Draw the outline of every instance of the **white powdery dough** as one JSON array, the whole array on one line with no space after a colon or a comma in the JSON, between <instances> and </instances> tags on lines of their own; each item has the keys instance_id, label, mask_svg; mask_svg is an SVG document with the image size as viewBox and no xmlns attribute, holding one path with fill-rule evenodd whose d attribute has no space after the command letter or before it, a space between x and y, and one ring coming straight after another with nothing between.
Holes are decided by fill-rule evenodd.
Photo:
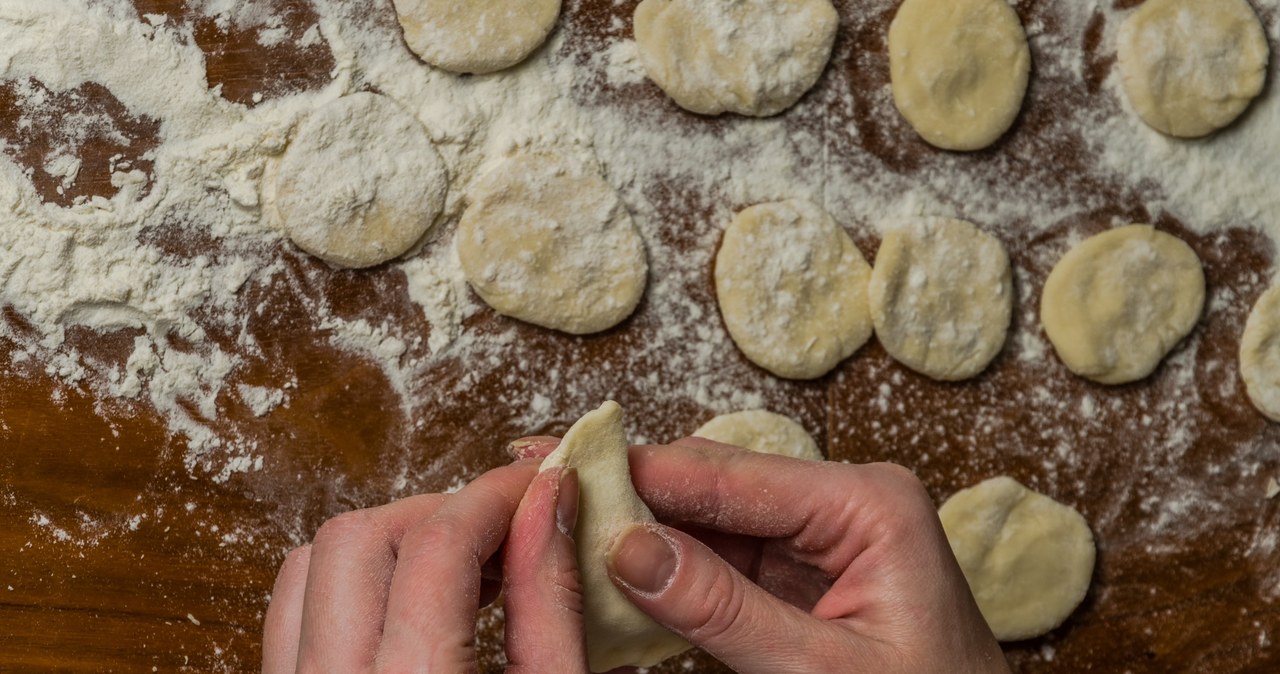
<instances>
[{"instance_id":1,"label":"white powdery dough","mask_svg":"<svg viewBox=\"0 0 1280 674\"><path fill-rule=\"evenodd\" d=\"M561 8L561 0L394 0L394 6L408 46L428 63L455 73L487 74L517 65L542 44L553 29Z\"/></svg>"},{"instance_id":2,"label":"white powdery dough","mask_svg":"<svg viewBox=\"0 0 1280 674\"><path fill-rule=\"evenodd\" d=\"M1083 600L1090 585L1096 554L1093 536L1085 519L1074 509L1032 491L1009 477L996 477L954 494L938 511L948 539L982 613L998 640L1013 641L1039 636L1060 625Z\"/></svg>"},{"instance_id":3,"label":"white powdery dough","mask_svg":"<svg viewBox=\"0 0 1280 674\"><path fill-rule=\"evenodd\" d=\"M807 201L793 200L756 205L739 213L727 229L715 262L714 278L718 303L730 336L748 359L778 376L797 380L821 377L863 345L872 334L867 295L871 269L850 238L823 209Z\"/></svg>"},{"instance_id":4,"label":"white powdery dough","mask_svg":"<svg viewBox=\"0 0 1280 674\"><path fill-rule=\"evenodd\" d=\"M888 36L892 92L897 109L927 142L942 149L966 151L980 149L993 143L1008 130L1018 115L1028 83L1031 60L1026 36L1017 15L1005 0L904 0L891 24Z\"/></svg>"},{"instance_id":5,"label":"white powdery dough","mask_svg":"<svg viewBox=\"0 0 1280 674\"><path fill-rule=\"evenodd\" d=\"M1280 421L1280 285L1270 289L1259 298L1248 318L1242 338L1239 354L1241 373L1246 385L1248 395L1254 406L1271 420Z\"/></svg>"},{"instance_id":6,"label":"white powdery dough","mask_svg":"<svg viewBox=\"0 0 1280 674\"><path fill-rule=\"evenodd\" d=\"M924 218L890 231L884 238L875 260L869 288L870 308L877 338L893 358L905 365L935 379L953 381L966 379L982 372L1003 347L1013 311L1012 269L1002 242L966 221L939 218Z\"/></svg>"},{"instance_id":7,"label":"white powdery dough","mask_svg":"<svg viewBox=\"0 0 1280 674\"><path fill-rule=\"evenodd\" d=\"M620 196L588 162L575 160L566 154L528 153L504 159L475 183L468 195L470 203L459 224L455 246L468 281L485 302L502 314L572 334L590 334L617 325L634 311L645 291L648 267L643 243Z\"/></svg>"},{"instance_id":8,"label":"white powdery dough","mask_svg":"<svg viewBox=\"0 0 1280 674\"><path fill-rule=\"evenodd\" d=\"M693 436L708 439L758 452L803 459L822 461L824 457L816 442L799 423L783 415L760 409L743 411L719 415L705 423L694 432Z\"/></svg>"},{"instance_id":9,"label":"white powdery dough","mask_svg":"<svg viewBox=\"0 0 1280 674\"><path fill-rule=\"evenodd\" d=\"M645 0L636 7L634 18L636 44L649 77L680 106L695 113L714 115L729 112L753 116L771 116L790 107L815 84L829 60L838 24L838 15L829 0Z\"/></svg>"},{"instance_id":10,"label":"white powdery dough","mask_svg":"<svg viewBox=\"0 0 1280 674\"><path fill-rule=\"evenodd\" d=\"M362 268L379 264L403 255L425 236L443 210L449 179L443 162L419 121L387 97L370 93L356 93L324 106L307 118L288 147L275 176L275 206L285 231L292 241L305 251L339 267Z\"/></svg>"},{"instance_id":11,"label":"white powdery dough","mask_svg":"<svg viewBox=\"0 0 1280 674\"><path fill-rule=\"evenodd\" d=\"M577 470L579 482L579 519L574 533L582 585L588 661L592 672L604 672L623 666L650 666L691 647L686 641L662 627L633 605L616 587L608 574L606 556L619 535L632 525L656 522L653 515L636 493L631 481L627 456L628 446L622 424L622 409L616 402L608 401L598 409L585 415L567 432L556 450L543 461L541 470L557 467L570 467Z\"/></svg>"},{"instance_id":12,"label":"white powdery dough","mask_svg":"<svg viewBox=\"0 0 1280 674\"><path fill-rule=\"evenodd\" d=\"M1270 52L1266 36L1256 14L1245 0L1147 0L1126 19L1118 34L1118 66L1128 100L1145 123L1164 134L1191 139L1207 135L1233 122L1263 89Z\"/></svg>"},{"instance_id":13,"label":"white powdery dough","mask_svg":"<svg viewBox=\"0 0 1280 674\"><path fill-rule=\"evenodd\" d=\"M1140 380L1150 374L1162 360L1197 324L1204 310L1205 280L1202 265L1193 250L1182 240L1146 225L1130 225L1096 235L1073 248L1055 267L1046 281L1041 302L1041 318L1045 331L1062 361L1075 373L1104 384L1119 384Z\"/></svg>"}]
</instances>

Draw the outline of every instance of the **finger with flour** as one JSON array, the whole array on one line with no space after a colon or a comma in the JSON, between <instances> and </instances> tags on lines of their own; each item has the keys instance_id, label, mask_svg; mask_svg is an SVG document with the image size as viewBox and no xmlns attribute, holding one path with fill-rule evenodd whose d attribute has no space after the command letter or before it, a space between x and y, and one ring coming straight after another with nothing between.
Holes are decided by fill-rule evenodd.
<instances>
[{"instance_id":1,"label":"finger with flour","mask_svg":"<svg viewBox=\"0 0 1280 674\"><path fill-rule=\"evenodd\" d=\"M298 651L298 671L323 670L329 668L358 671L372 663L378 647L390 580L402 535L415 523L431 517L445 501L446 496L434 494L415 497L377 508L344 513L330 520L320 527L312 544L307 573Z\"/></svg>"},{"instance_id":2,"label":"finger with flour","mask_svg":"<svg viewBox=\"0 0 1280 674\"><path fill-rule=\"evenodd\" d=\"M293 674L297 667L299 644L302 626L302 615L308 571L311 555L311 546L307 545L295 549L286 556L273 588L269 607L264 622L263 657L262 674Z\"/></svg>"},{"instance_id":3,"label":"finger with flour","mask_svg":"<svg viewBox=\"0 0 1280 674\"><path fill-rule=\"evenodd\" d=\"M510 664L506 674L569 673L586 672L582 589L572 534L577 523L579 494L577 471L570 469L558 468L542 472L532 483L513 519L503 558L505 584L506 652Z\"/></svg>"},{"instance_id":4,"label":"finger with flour","mask_svg":"<svg viewBox=\"0 0 1280 674\"><path fill-rule=\"evenodd\" d=\"M520 462L487 472L450 497L431 518L404 534L393 576L390 580L385 623L377 658L379 665L392 671L473 671L475 667L474 641L476 616L482 592L482 566L497 550L506 537L510 522L536 471L534 462ZM436 598L433 602L423 601L428 597Z\"/></svg>"}]
</instances>

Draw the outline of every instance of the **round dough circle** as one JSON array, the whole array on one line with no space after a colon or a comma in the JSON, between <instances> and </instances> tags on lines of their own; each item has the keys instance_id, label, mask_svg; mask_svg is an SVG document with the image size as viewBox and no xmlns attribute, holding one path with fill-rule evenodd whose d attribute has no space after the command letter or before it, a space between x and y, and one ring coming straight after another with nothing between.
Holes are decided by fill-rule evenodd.
<instances>
[{"instance_id":1,"label":"round dough circle","mask_svg":"<svg viewBox=\"0 0 1280 674\"><path fill-rule=\"evenodd\" d=\"M1202 315L1205 296L1205 280L1201 262L1184 241L1146 225L1132 225L1105 232L1080 243L1059 262L1046 280L1041 303L1041 321L1058 355L1071 371L1103 384L1120 384L1144 379L1174 347L1192 331Z\"/></svg>"},{"instance_id":2,"label":"round dough circle","mask_svg":"<svg viewBox=\"0 0 1280 674\"><path fill-rule=\"evenodd\" d=\"M714 115L730 112L751 116L771 116L789 108L815 84L830 58L839 18L830 0L737 0L733 2L698 0L643 0L634 11L635 42L648 76L680 106L695 113Z\"/></svg>"},{"instance_id":3,"label":"round dough circle","mask_svg":"<svg viewBox=\"0 0 1280 674\"><path fill-rule=\"evenodd\" d=\"M1010 478L1001 476L956 493L940 508L939 515L948 539L982 613L998 641L1013 641L1039 636L1059 626L1083 600L1091 583L1096 553L1093 536L1085 519L1074 509L1032 491Z\"/></svg>"},{"instance_id":4,"label":"round dough circle","mask_svg":"<svg viewBox=\"0 0 1280 674\"><path fill-rule=\"evenodd\" d=\"M872 333L866 289L872 270L850 238L823 209L807 201L791 200L754 206L739 213L728 227L715 261L714 277L718 302L730 335L749 360L782 378L811 379L824 375L865 343Z\"/></svg>"},{"instance_id":5,"label":"round dough circle","mask_svg":"<svg viewBox=\"0 0 1280 674\"><path fill-rule=\"evenodd\" d=\"M823 461L824 458L815 441L801 425L788 417L764 410L748 410L716 416L694 432L693 436L708 439L758 452L811 460Z\"/></svg>"},{"instance_id":6,"label":"round dough circle","mask_svg":"<svg viewBox=\"0 0 1280 674\"><path fill-rule=\"evenodd\" d=\"M444 207L448 184L447 168L419 120L389 99L378 94L358 93L327 104L303 122L285 152L275 176L275 205L287 236L302 249L338 267L363 268L389 261L409 251L432 227ZM359 166L362 170L334 171L333 166Z\"/></svg>"},{"instance_id":7,"label":"round dough circle","mask_svg":"<svg viewBox=\"0 0 1280 674\"><path fill-rule=\"evenodd\" d=\"M645 290L648 268L644 244L617 192L592 167L557 154L528 153L507 158L478 180L468 196L470 204L460 220L456 244L464 274L479 296L499 313L538 325L576 335L602 331L619 323L633 313Z\"/></svg>"},{"instance_id":8,"label":"round dough circle","mask_svg":"<svg viewBox=\"0 0 1280 674\"><path fill-rule=\"evenodd\" d=\"M1255 407L1271 420L1280 421L1280 286L1275 286L1262 295L1255 305L1246 323L1240 349L1240 367L1249 397Z\"/></svg>"},{"instance_id":9,"label":"round dough circle","mask_svg":"<svg viewBox=\"0 0 1280 674\"><path fill-rule=\"evenodd\" d=\"M393 0L397 15L409 48L429 64L456 73L485 74L505 69L523 61L544 42L554 27L561 10L561 0Z\"/></svg>"},{"instance_id":10,"label":"round dough circle","mask_svg":"<svg viewBox=\"0 0 1280 674\"><path fill-rule=\"evenodd\" d=\"M1124 89L1132 106L1146 124L1163 133L1184 138L1202 137L1233 122L1263 89L1270 52L1266 35L1252 7L1244 0L1148 0L1123 22L1118 34L1118 64Z\"/></svg>"},{"instance_id":11,"label":"round dough circle","mask_svg":"<svg viewBox=\"0 0 1280 674\"><path fill-rule=\"evenodd\" d=\"M904 0L891 24L888 34L891 86L896 107L921 137L929 143L942 149L968 151L988 147L1010 128L1020 110L1028 82L1031 59L1026 35L1016 13L1005 0Z\"/></svg>"},{"instance_id":12,"label":"round dough circle","mask_svg":"<svg viewBox=\"0 0 1280 674\"><path fill-rule=\"evenodd\" d=\"M1013 305L1012 273L1008 256L1000 241L966 221L932 218L887 233L877 254L869 288L871 314L878 339L893 358L912 369L938 380L955 381L972 377L983 371L1003 347L1011 320Z\"/></svg>"}]
</instances>

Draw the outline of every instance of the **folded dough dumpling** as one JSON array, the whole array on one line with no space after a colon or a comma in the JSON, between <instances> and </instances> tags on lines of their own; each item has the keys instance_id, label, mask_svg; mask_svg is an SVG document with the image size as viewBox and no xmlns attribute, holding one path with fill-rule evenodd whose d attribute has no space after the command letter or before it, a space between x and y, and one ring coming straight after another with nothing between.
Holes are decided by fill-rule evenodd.
<instances>
[{"instance_id":1,"label":"folded dough dumpling","mask_svg":"<svg viewBox=\"0 0 1280 674\"><path fill-rule=\"evenodd\" d=\"M608 401L598 409L582 417L566 434L556 451L543 460L541 470L562 466L577 468L580 487L579 517L575 532L584 601L588 663L592 672L603 672L622 666L650 666L691 647L686 641L658 624L633 605L610 580L606 565L606 556L618 535L633 524L655 522L653 515L637 495L631 482L627 454L627 444L622 425L622 409L616 402Z\"/></svg>"}]
</instances>

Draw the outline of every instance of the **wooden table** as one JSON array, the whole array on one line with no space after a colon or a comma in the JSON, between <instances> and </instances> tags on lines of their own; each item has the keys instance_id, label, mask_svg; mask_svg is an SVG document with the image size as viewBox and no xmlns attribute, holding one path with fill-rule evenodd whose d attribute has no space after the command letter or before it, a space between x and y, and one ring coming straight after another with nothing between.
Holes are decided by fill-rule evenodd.
<instances>
[{"instance_id":1,"label":"wooden table","mask_svg":"<svg viewBox=\"0 0 1280 674\"><path fill-rule=\"evenodd\" d=\"M162 418L145 403L102 399L45 373L43 363L13 359L14 342L0 343L0 671L246 672L258 669L261 624L276 568L288 549L307 541L326 517L416 493L441 490L504 461L504 441L529 433L562 431L583 409L553 401L555 422L527 429L504 401L544 390L533 371L516 384L491 373L455 396L466 362L442 363L427 375L451 401L406 413L378 364L330 347L306 304L321 297L340 316L374 316L426 334L431 328L406 295L404 274L388 267L362 272L335 271L283 245L286 282L249 283L245 302L268 301L273 311L252 317L248 329L265 348L235 379L240 383L279 382L282 372L296 380L287 405L257 418L229 391L221 400L216 426L257 442L262 467L218 480L204 466L185 466L185 438L172 436ZM1205 261L1211 288L1238 288L1240 301L1212 309L1186 350L1194 350L1196 403L1182 412L1196 418L1197 436L1169 469L1158 451L1160 432L1136 420L1183 391L1168 367L1140 385L1101 389L1070 376L1051 358L1033 367L1006 354L976 382L936 384L895 365L875 342L818 383L777 383L728 349L715 366L807 426L834 460L893 460L916 469L937 499L989 476L1005 472L1082 510L1099 539L1099 562L1091 595L1065 626L1041 639L1006 646L1019 671L1279 671L1280 503L1262 498L1266 477L1280 474L1279 431L1249 408L1242 389L1210 364L1230 364L1244 318L1273 262L1272 243L1245 227L1203 238L1168 219L1155 223L1186 238ZM591 378L606 365L622 375L608 385L644 436L662 441L696 428L710 413L690 399L663 399L634 375L652 370L662 386L681 377L638 348L658 319L643 305L638 316L602 336L572 338L518 326L511 367L559 354L564 379ZM1002 153L1027 164L1047 150L1063 163L1063 179L1112 195L1111 205L1086 220L1063 221L1046 232L1006 241L1020 270L1019 298L1033 310L1051 258L1070 236L1097 230L1113 214L1143 221L1151 215L1121 187L1073 175L1073 146L1026 142L1046 126L1062 97L1084 105L1108 65L1094 34L1086 91L1049 80L1034 85L1014 138L972 161L993 162ZM334 62L326 47L260 47L252 33L225 32L186 11L181 0L134 0L139 12L189 22L208 59L208 79L230 100L252 106L255 92L273 97L324 85ZM883 32L893 5L866 12L851 2L838 2L844 21L835 62L811 99L851 89L855 106L828 114L851 116L866 132L858 142L896 171L918 171L927 150L916 141L903 151L885 144L901 121L876 121L860 92L884 86ZM55 130L22 131L15 126L10 89L0 85L0 131L48 201L65 204L79 195L111 193L106 158L123 151L138 159L155 140L155 123L136 119L91 85L78 92L54 92L54 111L97 105L134 141L125 149L101 137L86 149L80 181L68 194L58 194L41 161ZM611 17L628 18L635 2L568 0L562 30L599 37L619 32ZM72 329L67 341L86 356L115 363L127 356L137 332ZM1162 496L1191 480L1213 495L1211 514L1192 503L1162 532L1149 528ZM707 216L675 185L654 187L659 210L675 224ZM1097 411L1089 419L1055 404L1026 405L1008 393L1038 388L1054 400L1091 400ZM315 18L303 0L281 0L300 34ZM688 251L700 245L694 235L672 226L661 245ZM468 331L510 329L506 320L485 311L467 324ZM709 279L686 290L717 321ZM482 648L486 669L493 670L500 647L489 624ZM870 260L876 249L874 229L861 227L852 232ZM165 242L179 254L200 250L207 241ZM1042 2L1023 2L1024 19L1048 13ZM652 90L641 101L683 115ZM2 319L21 332L25 319L6 308ZM1022 311L1017 330L1039 331ZM877 393L885 385L893 387L892 406ZM234 345L234 335L213 334L215 343ZM586 92L584 98L609 105L609 96Z\"/></svg>"}]
</instances>

